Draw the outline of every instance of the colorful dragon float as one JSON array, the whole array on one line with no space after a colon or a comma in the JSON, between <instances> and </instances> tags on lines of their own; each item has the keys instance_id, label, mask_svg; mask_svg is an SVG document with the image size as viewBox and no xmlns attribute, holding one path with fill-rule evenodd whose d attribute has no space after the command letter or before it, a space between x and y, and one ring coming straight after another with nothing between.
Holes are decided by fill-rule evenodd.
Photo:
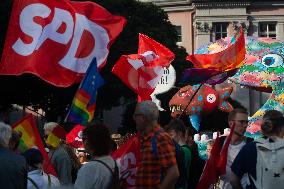
<instances>
[{"instance_id":1,"label":"colorful dragon float","mask_svg":"<svg viewBox=\"0 0 284 189\"><path fill-rule=\"evenodd\" d=\"M284 87L283 89L284 81L284 42L275 39L267 38L245 37L245 45L246 51L245 58L243 64L233 76L228 79L233 82L252 89L259 91L271 92L270 98L266 102L254 115L249 118L249 126L247 130L249 134L257 134L260 130L260 122L262 117L266 110L278 110L284 113ZM224 38L212 43L203 46L196 51L195 54L211 54L220 52L225 50L232 42L232 38ZM173 103L168 104L173 108ZM177 94L181 92L179 91Z\"/></svg>"}]
</instances>

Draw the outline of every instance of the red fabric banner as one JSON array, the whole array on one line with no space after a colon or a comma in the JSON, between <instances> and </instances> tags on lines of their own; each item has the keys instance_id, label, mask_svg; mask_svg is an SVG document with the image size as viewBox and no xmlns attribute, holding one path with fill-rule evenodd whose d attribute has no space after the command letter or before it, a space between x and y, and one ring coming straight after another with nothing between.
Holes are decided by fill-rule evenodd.
<instances>
[{"instance_id":1,"label":"red fabric banner","mask_svg":"<svg viewBox=\"0 0 284 189\"><path fill-rule=\"evenodd\" d=\"M243 65L243 61L245 57L246 52L245 45L244 33L242 29L240 31L239 37L237 38L235 43L231 44L224 50L220 52L212 54L195 54L187 56L186 60L191 61L195 68L207 68L214 69L217 71L226 71L233 70L242 66Z\"/></svg>"},{"instance_id":2,"label":"red fabric banner","mask_svg":"<svg viewBox=\"0 0 284 189\"><path fill-rule=\"evenodd\" d=\"M114 16L102 7L92 2L74 2L66 0L59 1L41 0L14 0L13 8L0 65L0 74L11 75L20 75L24 73L31 73L52 84L61 87L66 87L80 81L94 57L96 57L98 68L104 67L109 51L111 45L122 30L127 21L121 16Z\"/></svg>"},{"instance_id":3,"label":"red fabric banner","mask_svg":"<svg viewBox=\"0 0 284 189\"><path fill-rule=\"evenodd\" d=\"M132 90L141 97L141 101L146 100L151 100L150 96L153 92L159 81L163 73L163 67L168 67L175 56L169 49L157 42L143 34L139 34L139 47L138 54L126 55L122 55L113 68L112 72L116 75Z\"/></svg>"},{"instance_id":4,"label":"red fabric banner","mask_svg":"<svg viewBox=\"0 0 284 189\"><path fill-rule=\"evenodd\" d=\"M129 189L134 189L135 187L135 181L137 168L139 165L141 160L140 149L139 133L131 138L124 144L118 148L114 153L113 151L112 157L117 161L120 166L120 171L121 179L123 180L124 188Z\"/></svg>"},{"instance_id":5,"label":"red fabric banner","mask_svg":"<svg viewBox=\"0 0 284 189\"><path fill-rule=\"evenodd\" d=\"M84 147L82 137L82 133L85 127L81 125L79 125L79 124L75 126L66 136L66 142L72 146L74 148L82 148Z\"/></svg>"}]
</instances>

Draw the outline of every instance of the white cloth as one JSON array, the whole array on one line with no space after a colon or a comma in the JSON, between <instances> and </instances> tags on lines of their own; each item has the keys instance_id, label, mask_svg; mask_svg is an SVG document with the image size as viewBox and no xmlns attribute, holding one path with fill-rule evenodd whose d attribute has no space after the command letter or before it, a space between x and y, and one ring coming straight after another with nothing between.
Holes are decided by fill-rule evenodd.
<instances>
[{"instance_id":1,"label":"white cloth","mask_svg":"<svg viewBox=\"0 0 284 189\"><path fill-rule=\"evenodd\" d=\"M236 145L229 144L228 151L227 161L226 168L226 175L221 176L219 186L220 189L232 189L232 187L229 180L232 171L231 170L231 166L234 160L242 148L246 143L247 142L243 141L242 142ZM248 177L246 173L242 178L241 181L241 183L244 189L245 188L248 183Z\"/></svg>"},{"instance_id":2,"label":"white cloth","mask_svg":"<svg viewBox=\"0 0 284 189\"><path fill-rule=\"evenodd\" d=\"M28 177L34 181L38 187L38 188L43 189L47 189L49 188L48 175L40 170L33 170L35 171L31 171L28 173ZM50 182L52 188L60 186L59 180L54 176L52 175L50 175L50 179L51 183ZM36 189L36 188L33 183L29 180L28 179L27 185L27 189Z\"/></svg>"},{"instance_id":3,"label":"white cloth","mask_svg":"<svg viewBox=\"0 0 284 189\"><path fill-rule=\"evenodd\" d=\"M108 168L106 166L99 162L95 161L91 161L85 164L79 169L76 181L74 187L76 189L107 189L111 182L112 178L112 174ZM111 168L114 173L115 163L112 157L110 156L103 156L96 159L102 161L105 163Z\"/></svg>"}]
</instances>

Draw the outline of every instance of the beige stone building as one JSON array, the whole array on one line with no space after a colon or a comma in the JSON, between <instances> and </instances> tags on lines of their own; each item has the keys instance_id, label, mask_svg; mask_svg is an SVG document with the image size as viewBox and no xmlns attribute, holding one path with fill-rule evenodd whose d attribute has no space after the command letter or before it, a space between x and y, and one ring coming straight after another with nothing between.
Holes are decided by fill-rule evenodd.
<instances>
[{"instance_id":1,"label":"beige stone building","mask_svg":"<svg viewBox=\"0 0 284 189\"><path fill-rule=\"evenodd\" d=\"M146 2L152 2L164 9L167 13L172 24L175 25L179 35L179 40L178 45L185 47L188 53L191 54L200 46L219 39L225 37L233 35L235 26L242 25L245 29L245 34L249 36L270 37L282 40L284 40L284 0L219 0L139 0ZM264 103L270 94L264 93L260 93L256 91L245 89L235 86L234 94L232 96L248 108L249 112L252 114ZM224 83L221 87L228 84Z\"/></svg>"}]
</instances>

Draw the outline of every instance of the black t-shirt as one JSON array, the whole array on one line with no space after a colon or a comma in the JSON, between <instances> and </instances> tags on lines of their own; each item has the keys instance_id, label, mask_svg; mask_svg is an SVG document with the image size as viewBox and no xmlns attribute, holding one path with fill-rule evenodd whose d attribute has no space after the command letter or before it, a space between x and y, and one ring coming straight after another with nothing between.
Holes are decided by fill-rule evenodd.
<instances>
[{"instance_id":1,"label":"black t-shirt","mask_svg":"<svg viewBox=\"0 0 284 189\"><path fill-rule=\"evenodd\" d=\"M245 173L248 173L250 180L250 186L246 188L249 189L256 189L253 182L250 177L254 177L252 178L256 180L256 169L257 157L256 142L249 142L241 149L234 161L231 167L232 172L238 176L240 178L242 178Z\"/></svg>"}]
</instances>

